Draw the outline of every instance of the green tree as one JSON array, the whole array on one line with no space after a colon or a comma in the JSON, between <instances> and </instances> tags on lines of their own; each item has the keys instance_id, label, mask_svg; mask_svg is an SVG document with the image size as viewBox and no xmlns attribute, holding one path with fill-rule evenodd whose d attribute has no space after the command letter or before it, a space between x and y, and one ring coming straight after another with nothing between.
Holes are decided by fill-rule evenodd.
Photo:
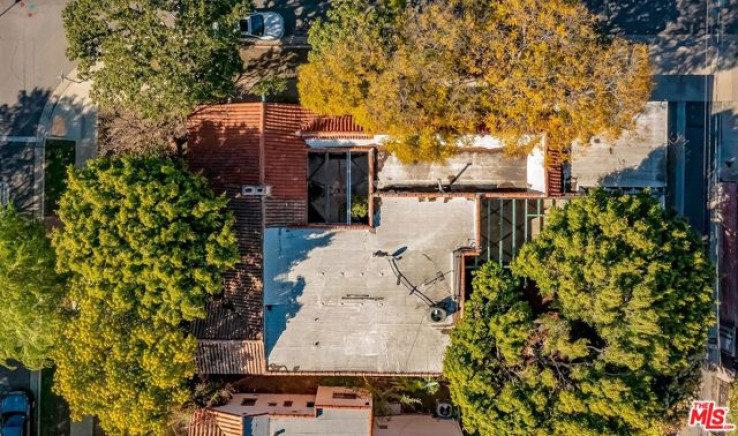
<instances>
[{"instance_id":1,"label":"green tree","mask_svg":"<svg viewBox=\"0 0 738 436\"><path fill-rule=\"evenodd\" d=\"M233 216L225 211L226 199L213 194L204 178L189 173L181 163L162 159L125 157L127 158L91 160L83 170L70 169L68 189L60 201L59 216L64 225L53 234L58 270L72 274L70 296L76 305L76 314L62 333L64 344L54 354L57 367L55 388L69 402L73 416L98 415L103 428L111 434L161 434L172 410L185 402L188 396L187 381L194 373L195 340L187 335L185 323L203 317L206 298L222 291L223 272L234 265L239 256L232 228Z\"/></svg>"},{"instance_id":2,"label":"green tree","mask_svg":"<svg viewBox=\"0 0 738 436\"><path fill-rule=\"evenodd\" d=\"M43 222L33 219L22 214L13 207L0 205L0 302L0 365L11 366L11 360L20 362L29 369L40 369L50 365L50 353L56 342L58 332L63 323L67 292L65 277L54 270L55 262L55 255L50 242L46 237Z\"/></svg>"},{"instance_id":3,"label":"green tree","mask_svg":"<svg viewBox=\"0 0 738 436\"><path fill-rule=\"evenodd\" d=\"M247 11L247 3L242 0L142 0L134 2L123 0L73 0L64 8L63 17L69 46L67 52L68 58L79 61L78 67L82 77L93 79L92 96L105 107L134 112L155 123L166 125L173 119L183 120L197 105L220 101L232 94L238 76L243 70L236 27L237 19Z\"/></svg>"},{"instance_id":4,"label":"green tree","mask_svg":"<svg viewBox=\"0 0 738 436\"><path fill-rule=\"evenodd\" d=\"M89 298L78 304L78 313L60 334L64 344L55 350L54 357L57 368L54 377L54 390L69 402L72 420L80 420L86 415L96 415L107 435L163 435L171 416L189 400L191 393L187 382L196 372L194 360L196 339L186 334L185 330L165 323L139 317L131 313L119 313L113 310L102 300Z\"/></svg>"},{"instance_id":5,"label":"green tree","mask_svg":"<svg viewBox=\"0 0 738 436\"><path fill-rule=\"evenodd\" d=\"M587 141L594 135L616 136L625 128L630 127L650 95L651 79L646 47L616 38L607 40L596 29L596 21L581 3L570 0L470 0L397 2L362 0L342 0L335 4L326 21L319 22L311 28L309 63L300 68L298 85L302 104L318 113L332 115L351 114L368 132L389 134L388 148L404 161L439 160L454 153L456 147L465 143L464 139L483 128L503 140L510 152L527 152L545 136L550 149L564 151L574 140Z\"/></svg>"},{"instance_id":6,"label":"green tree","mask_svg":"<svg viewBox=\"0 0 738 436\"><path fill-rule=\"evenodd\" d=\"M452 334L452 345L446 355L444 370L450 381L453 399L462 409L465 426L484 435L538 434L543 435L659 435L679 424L699 384L700 367L706 352L707 329L712 321L712 269L703 246L685 222L661 208L657 200L647 194L633 196L609 194L599 190L586 197L571 201L561 209L552 210L540 235L522 248L509 273L495 264L487 264L477 272L473 282L474 293L468 303L465 317ZM522 286L522 280L536 288Z\"/></svg>"}]
</instances>

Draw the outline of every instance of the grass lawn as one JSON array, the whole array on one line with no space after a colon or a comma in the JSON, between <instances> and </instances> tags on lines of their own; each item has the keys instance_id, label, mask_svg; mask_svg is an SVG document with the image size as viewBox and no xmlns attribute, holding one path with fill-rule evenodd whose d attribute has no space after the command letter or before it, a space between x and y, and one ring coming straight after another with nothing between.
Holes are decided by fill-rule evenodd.
<instances>
[{"instance_id":1,"label":"grass lawn","mask_svg":"<svg viewBox=\"0 0 738 436\"><path fill-rule=\"evenodd\" d=\"M40 395L38 403L39 410L41 414L40 419L40 436L68 436L70 433L70 427L69 412L67 404L64 400L53 393L52 390L54 368L45 368L42 372Z\"/></svg>"},{"instance_id":2,"label":"grass lawn","mask_svg":"<svg viewBox=\"0 0 738 436\"><path fill-rule=\"evenodd\" d=\"M69 165L73 165L75 161L75 142L67 140L48 139L45 144L44 190L44 210L46 216L51 216L56 211L59 199L66 188L66 169Z\"/></svg>"}]
</instances>

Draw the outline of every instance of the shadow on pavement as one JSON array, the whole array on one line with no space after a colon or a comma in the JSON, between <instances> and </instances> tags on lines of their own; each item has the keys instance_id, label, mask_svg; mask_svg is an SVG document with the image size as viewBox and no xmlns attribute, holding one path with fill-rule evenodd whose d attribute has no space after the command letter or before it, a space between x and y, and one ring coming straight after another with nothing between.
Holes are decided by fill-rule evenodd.
<instances>
[{"instance_id":1,"label":"shadow on pavement","mask_svg":"<svg viewBox=\"0 0 738 436\"><path fill-rule=\"evenodd\" d=\"M652 58L663 70L663 74L679 74L705 67L705 47L708 42L711 47L710 58L717 58L714 67L719 70L728 69L738 65L738 59L735 55L738 49L738 42L735 37L738 32L738 9L729 7L729 3L721 0L706 2L702 0L584 0L586 6L599 17L602 28L606 33L624 36L625 38L648 43L651 49ZM710 41L704 40L709 23L710 29Z\"/></svg>"},{"instance_id":2,"label":"shadow on pavement","mask_svg":"<svg viewBox=\"0 0 738 436\"><path fill-rule=\"evenodd\" d=\"M0 106L0 123L15 132L25 132L24 138L8 138L0 139L0 197L13 204L20 210L31 212L39 211L42 206L41 197L42 182L50 189L56 189L60 180L43 180L45 157L37 154L44 152L37 136L39 120L43 107L39 110L36 106L49 101L49 91L35 89L29 93L21 91L15 104ZM64 96L55 102L49 118L39 121L45 125L46 138L78 138L85 129L95 127L84 125L90 122L88 116L90 109L77 98ZM33 122L29 121L31 116L37 116Z\"/></svg>"}]
</instances>

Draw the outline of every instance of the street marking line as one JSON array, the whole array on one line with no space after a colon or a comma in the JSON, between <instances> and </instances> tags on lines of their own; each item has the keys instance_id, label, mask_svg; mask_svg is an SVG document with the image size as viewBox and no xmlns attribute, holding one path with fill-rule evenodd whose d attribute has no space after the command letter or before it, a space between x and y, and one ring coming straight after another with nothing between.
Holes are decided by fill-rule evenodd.
<instances>
[{"instance_id":1,"label":"street marking line","mask_svg":"<svg viewBox=\"0 0 738 436\"><path fill-rule=\"evenodd\" d=\"M38 142L40 139L36 136L0 136L0 143L9 142L24 142L28 143L33 142Z\"/></svg>"}]
</instances>

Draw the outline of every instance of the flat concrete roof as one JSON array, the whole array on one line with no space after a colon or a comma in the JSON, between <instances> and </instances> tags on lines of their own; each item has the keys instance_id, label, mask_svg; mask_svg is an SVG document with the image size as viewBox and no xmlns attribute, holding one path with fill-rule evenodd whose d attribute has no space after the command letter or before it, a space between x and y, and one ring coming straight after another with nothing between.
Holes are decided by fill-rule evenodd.
<instances>
[{"instance_id":1,"label":"flat concrete roof","mask_svg":"<svg viewBox=\"0 0 738 436\"><path fill-rule=\"evenodd\" d=\"M377 189L381 190L424 187L437 187L439 178L445 187L458 175L458 179L454 183L455 188L502 189L528 189L527 172L527 162L526 157L518 158L505 156L502 149L490 150L478 149L470 151L462 151L440 163L429 163L403 164L393 155L386 153L380 157L377 172Z\"/></svg>"},{"instance_id":2,"label":"flat concrete roof","mask_svg":"<svg viewBox=\"0 0 738 436\"><path fill-rule=\"evenodd\" d=\"M453 322L451 315L440 324L430 324L428 306L398 283L387 259L371 256L375 251L382 250L392 253L404 250L397 264L404 275L433 301L452 301L454 291L454 250L472 244L476 234L476 209L474 200L465 198L421 199L410 197L382 198L377 215L375 229L349 229L267 228L264 239L264 278L265 332L267 363L271 371L350 371L396 373L441 373L444 352L449 342L448 331ZM440 271L444 280L430 283Z\"/></svg>"},{"instance_id":3,"label":"flat concrete roof","mask_svg":"<svg viewBox=\"0 0 738 436\"><path fill-rule=\"evenodd\" d=\"M370 436L372 423L370 407L361 409L323 409L322 413L316 418L309 418L282 416L256 417L245 419L245 435L263 436L282 435L286 436L293 435L316 436Z\"/></svg>"},{"instance_id":4,"label":"flat concrete roof","mask_svg":"<svg viewBox=\"0 0 738 436\"><path fill-rule=\"evenodd\" d=\"M316 395L281 394L247 393L235 393L227 404L215 408L216 411L237 415L246 415L250 416L255 415L269 414L286 415L315 415L314 405ZM310 402L313 406L309 406Z\"/></svg>"},{"instance_id":5,"label":"flat concrete roof","mask_svg":"<svg viewBox=\"0 0 738 436\"><path fill-rule=\"evenodd\" d=\"M375 420L373 436L415 436L419 435L428 436L462 436L462 431L457 421L444 419L435 418L429 415L419 414L407 414L383 417L377 417Z\"/></svg>"},{"instance_id":6,"label":"flat concrete roof","mask_svg":"<svg viewBox=\"0 0 738 436\"><path fill-rule=\"evenodd\" d=\"M595 138L588 144L574 144L572 150L572 175L577 186L586 188L599 186L625 188L664 188L667 182L668 106L667 102L650 102L644 111L637 119L635 128L622 134L615 142Z\"/></svg>"}]
</instances>

